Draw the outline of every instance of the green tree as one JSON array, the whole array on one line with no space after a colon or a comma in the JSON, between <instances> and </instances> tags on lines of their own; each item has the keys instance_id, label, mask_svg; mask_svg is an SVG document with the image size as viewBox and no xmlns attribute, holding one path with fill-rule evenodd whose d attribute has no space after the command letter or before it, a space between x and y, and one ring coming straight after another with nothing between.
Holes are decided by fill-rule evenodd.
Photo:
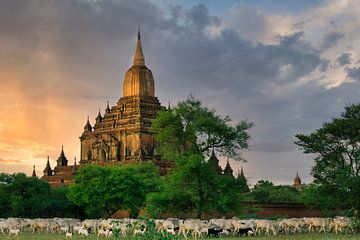
<instances>
[{"instance_id":1,"label":"green tree","mask_svg":"<svg viewBox=\"0 0 360 240\"><path fill-rule=\"evenodd\" d=\"M254 200L262 202L299 202L299 198L300 194L295 188L291 186L281 185L273 186L275 185L271 182L266 180L259 180L250 193L247 194L247 197Z\"/></svg>"},{"instance_id":2,"label":"green tree","mask_svg":"<svg viewBox=\"0 0 360 240\"><path fill-rule=\"evenodd\" d=\"M322 127L310 134L297 134L295 142L305 153L315 154L315 164L311 172L314 177L314 182L329 190L335 196L344 197L343 206L354 207L360 209L360 201L358 196L360 195L360 142L360 104L353 104L345 107L345 110L339 118L335 118L330 122L324 123Z\"/></svg>"},{"instance_id":3,"label":"green tree","mask_svg":"<svg viewBox=\"0 0 360 240\"><path fill-rule=\"evenodd\" d=\"M229 117L222 117L216 114L214 110L209 109L202 105L200 101L190 96L187 100L179 103L174 108L160 111L157 118L153 121L152 130L155 134L158 145L158 149L163 159L176 163L170 174L165 177L162 183L162 191L151 194L148 198L148 211L156 210L170 212L180 211L190 213L195 211L200 218L204 211L220 211L224 212L237 209L240 193L234 178L228 178L218 174L211 167L205 159L210 149L214 149L223 156L230 157L234 159L241 160L241 150L248 148L249 135L247 130L254 124L245 121L232 125Z\"/></svg>"},{"instance_id":4,"label":"green tree","mask_svg":"<svg viewBox=\"0 0 360 240\"><path fill-rule=\"evenodd\" d=\"M320 185L312 183L312 184L305 185L304 189L300 196L300 201L305 204L315 206L320 209L323 210L335 210L333 209L340 207L338 206L343 206L344 198L340 196L334 195L331 189L324 185Z\"/></svg>"},{"instance_id":5,"label":"green tree","mask_svg":"<svg viewBox=\"0 0 360 240\"><path fill-rule=\"evenodd\" d=\"M28 177L22 173L16 174L0 174L0 217L30 217L30 218L46 216L49 205L51 194L50 186L47 182L37 178L32 177Z\"/></svg>"},{"instance_id":6,"label":"green tree","mask_svg":"<svg viewBox=\"0 0 360 240\"><path fill-rule=\"evenodd\" d=\"M144 204L146 196L149 192L157 190L157 182L159 177L158 170L152 163L144 163L136 165L103 167L94 165L89 165L81 168L75 179L75 184L70 186L68 198L76 204L84 208L88 216L97 217L102 217L105 213L108 218L119 209L129 210L131 217L136 217Z\"/></svg>"}]
</instances>

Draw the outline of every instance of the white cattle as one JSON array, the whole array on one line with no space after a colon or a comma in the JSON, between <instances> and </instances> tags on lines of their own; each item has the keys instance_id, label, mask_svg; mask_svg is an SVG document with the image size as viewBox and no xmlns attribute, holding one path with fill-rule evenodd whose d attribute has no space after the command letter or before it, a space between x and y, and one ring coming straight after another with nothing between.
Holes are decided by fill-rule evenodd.
<instances>
[{"instance_id":1,"label":"white cattle","mask_svg":"<svg viewBox=\"0 0 360 240\"><path fill-rule=\"evenodd\" d=\"M179 231L178 235L183 234L184 237L187 238L187 236L190 232L196 238L197 236L201 237L201 231L204 227L208 227L206 226L206 222L203 222L199 219L187 219L181 224L179 224Z\"/></svg>"},{"instance_id":2,"label":"white cattle","mask_svg":"<svg viewBox=\"0 0 360 240\"><path fill-rule=\"evenodd\" d=\"M18 235L20 231L20 229L9 229L9 236L13 235L17 237L18 237Z\"/></svg>"},{"instance_id":3,"label":"white cattle","mask_svg":"<svg viewBox=\"0 0 360 240\"><path fill-rule=\"evenodd\" d=\"M323 231L325 234L326 232L326 227L329 226L330 220L330 218L306 218L305 221L306 223L309 227L309 233L311 233L312 229L320 228L319 229L319 233Z\"/></svg>"},{"instance_id":4,"label":"white cattle","mask_svg":"<svg viewBox=\"0 0 360 240\"><path fill-rule=\"evenodd\" d=\"M302 223L301 219L297 218L291 218L289 219L283 219L278 222L279 228L283 230L287 235L292 230L294 234L298 231L300 233L301 233L301 229Z\"/></svg>"},{"instance_id":5,"label":"white cattle","mask_svg":"<svg viewBox=\"0 0 360 240\"><path fill-rule=\"evenodd\" d=\"M234 233L238 233L240 229L246 229L251 228L253 232L255 229L255 224L253 220L240 220L232 219L231 222L233 230Z\"/></svg>"},{"instance_id":6,"label":"white cattle","mask_svg":"<svg viewBox=\"0 0 360 240\"><path fill-rule=\"evenodd\" d=\"M43 219L39 218L37 219L33 219L31 223L31 226L33 233L39 231L37 232L42 231L47 231L48 233L49 229L49 220L47 219Z\"/></svg>"},{"instance_id":7,"label":"white cattle","mask_svg":"<svg viewBox=\"0 0 360 240\"><path fill-rule=\"evenodd\" d=\"M275 237L277 234L275 227L275 224L270 220L254 220L255 225L256 223L255 235L257 234L261 235L261 231L263 230L265 231L265 235L270 235L270 229L273 233Z\"/></svg>"},{"instance_id":8,"label":"white cattle","mask_svg":"<svg viewBox=\"0 0 360 240\"><path fill-rule=\"evenodd\" d=\"M177 222L169 219L165 219L167 220L157 220L155 221L156 229L159 232L171 230L175 231L175 228L179 227L179 224L177 220Z\"/></svg>"},{"instance_id":9,"label":"white cattle","mask_svg":"<svg viewBox=\"0 0 360 240\"><path fill-rule=\"evenodd\" d=\"M85 237L89 235L89 233L87 229L80 229L78 233L79 233L79 235L85 236Z\"/></svg>"},{"instance_id":10,"label":"white cattle","mask_svg":"<svg viewBox=\"0 0 360 240\"><path fill-rule=\"evenodd\" d=\"M221 218L223 219L210 219L209 222L211 224L213 224L217 226L221 229L225 229L231 232L232 232L234 228L233 227L233 221L235 220L231 219L225 219Z\"/></svg>"},{"instance_id":11,"label":"white cattle","mask_svg":"<svg viewBox=\"0 0 360 240\"><path fill-rule=\"evenodd\" d=\"M100 228L97 233L97 236L100 237L102 236L107 237L108 233L108 230L103 230L105 229Z\"/></svg>"},{"instance_id":12,"label":"white cattle","mask_svg":"<svg viewBox=\"0 0 360 240\"><path fill-rule=\"evenodd\" d=\"M72 237L72 232L66 232L66 239L69 238L71 239Z\"/></svg>"},{"instance_id":13,"label":"white cattle","mask_svg":"<svg viewBox=\"0 0 360 240\"><path fill-rule=\"evenodd\" d=\"M81 223L84 229L85 228L87 229L90 228L96 233L97 233L98 227L98 220L96 219L87 219L85 220Z\"/></svg>"},{"instance_id":14,"label":"white cattle","mask_svg":"<svg viewBox=\"0 0 360 240\"><path fill-rule=\"evenodd\" d=\"M336 217L331 221L330 226L330 228L334 228L335 233L338 234L338 232L342 233L343 228L344 229L348 230L351 226L351 219L346 217Z\"/></svg>"}]
</instances>

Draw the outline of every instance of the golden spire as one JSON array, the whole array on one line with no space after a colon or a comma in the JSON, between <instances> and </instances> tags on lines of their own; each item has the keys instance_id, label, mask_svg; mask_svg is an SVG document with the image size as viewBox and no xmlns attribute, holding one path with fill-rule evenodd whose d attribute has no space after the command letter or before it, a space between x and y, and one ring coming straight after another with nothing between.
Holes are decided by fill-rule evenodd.
<instances>
[{"instance_id":1,"label":"golden spire","mask_svg":"<svg viewBox=\"0 0 360 240\"><path fill-rule=\"evenodd\" d=\"M145 65L145 62L142 49L141 43L140 26L138 30L137 41L136 48L133 63L133 65Z\"/></svg>"}]
</instances>

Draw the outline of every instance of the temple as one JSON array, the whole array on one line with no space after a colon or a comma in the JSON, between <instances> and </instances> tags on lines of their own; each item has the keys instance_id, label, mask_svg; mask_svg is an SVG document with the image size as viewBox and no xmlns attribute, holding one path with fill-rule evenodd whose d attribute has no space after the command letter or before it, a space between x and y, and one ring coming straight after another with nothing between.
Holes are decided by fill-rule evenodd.
<instances>
[{"instance_id":1,"label":"temple","mask_svg":"<svg viewBox=\"0 0 360 240\"><path fill-rule=\"evenodd\" d=\"M93 128L88 119L84 127L84 131L80 137L81 147L81 153L80 164L90 163L99 164L106 164L120 162L129 162L144 161L149 159L153 159L155 152L154 135L150 132L151 122L155 118L157 113L161 108L160 102L155 95L154 79L151 71L146 67L142 49L140 31L138 33L135 53L132 67L126 72L123 83L123 96L118 101L116 105L111 107L107 104L104 115L99 111Z\"/></svg>"},{"instance_id":2,"label":"temple","mask_svg":"<svg viewBox=\"0 0 360 240\"><path fill-rule=\"evenodd\" d=\"M150 130L152 120L156 117L158 111L163 109L158 99L155 95L155 87L153 75L150 69L146 68L141 42L140 29L137 36L135 53L132 66L126 71L123 83L123 95L114 106L110 106L108 101L103 115L100 110L92 127L88 116L84 129L80 137L81 148L79 165L74 160L74 165L69 166L63 148L57 161L56 167L52 170L50 164L49 157L45 168L43 179L47 180L51 185L55 187L71 183L78 169L85 164L111 165L112 164L133 163L141 161L152 160L159 165L161 172L166 172L167 168L156 154L154 137Z\"/></svg>"},{"instance_id":3,"label":"temple","mask_svg":"<svg viewBox=\"0 0 360 240\"><path fill-rule=\"evenodd\" d=\"M299 192L303 191L303 188L300 177L299 176L297 171L296 176L297 177L295 177L293 186L299 191L301 191Z\"/></svg>"}]
</instances>

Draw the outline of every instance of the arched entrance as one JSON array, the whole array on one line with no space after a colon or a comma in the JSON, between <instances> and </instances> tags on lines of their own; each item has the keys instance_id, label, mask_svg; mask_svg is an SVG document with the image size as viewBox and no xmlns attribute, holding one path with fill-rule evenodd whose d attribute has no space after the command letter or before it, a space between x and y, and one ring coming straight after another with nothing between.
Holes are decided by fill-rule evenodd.
<instances>
[{"instance_id":1,"label":"arched entrance","mask_svg":"<svg viewBox=\"0 0 360 240\"><path fill-rule=\"evenodd\" d=\"M101 163L102 163L106 161L106 153L104 149L102 149L100 150L99 159Z\"/></svg>"}]
</instances>

